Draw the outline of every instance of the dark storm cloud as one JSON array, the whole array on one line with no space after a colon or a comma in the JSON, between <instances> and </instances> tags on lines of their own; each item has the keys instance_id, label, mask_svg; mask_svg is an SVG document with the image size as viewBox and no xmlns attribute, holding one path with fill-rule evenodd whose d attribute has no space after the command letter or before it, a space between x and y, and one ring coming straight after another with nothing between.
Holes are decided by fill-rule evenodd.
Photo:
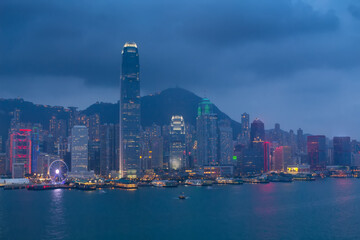
<instances>
[{"instance_id":1,"label":"dark storm cloud","mask_svg":"<svg viewBox=\"0 0 360 240\"><path fill-rule=\"evenodd\" d=\"M290 36L309 33L316 33L336 30L340 21L335 14L331 11L322 14L313 10L310 6L300 1L296 2L287 0L271 1L259 0L261 1L249 1L225 2L222 4L205 4L198 13L190 16L186 22L187 27L186 31L189 36L197 38L204 43L212 43L221 48L227 46L231 46L240 42L254 40L265 41L273 38Z\"/></svg>"},{"instance_id":2,"label":"dark storm cloud","mask_svg":"<svg viewBox=\"0 0 360 240\"><path fill-rule=\"evenodd\" d=\"M213 1L184 1L180 2L158 1L100 1L9 1L1 1L1 43L0 74L5 75L75 77L84 79L86 84L104 86L118 86L121 58L120 54L122 45L127 40L138 41L140 49L144 91L155 84L160 88L178 84L185 85L196 80L201 84L205 82L216 85L218 75L206 69L218 60L213 55L221 55L224 47L233 48L245 41L268 41L269 39L337 30L339 20L333 12L318 13L308 5L301 2L294 3L286 0L274 1L246 1ZM252 72L263 71L261 60L255 65L250 62L241 65L245 67L253 67ZM303 63L300 62L292 68L301 68ZM234 61L237 57L230 57L228 61ZM220 69L226 64L217 64ZM225 69L231 75L231 69ZM275 73L278 68L271 68Z\"/></svg>"},{"instance_id":3,"label":"dark storm cloud","mask_svg":"<svg viewBox=\"0 0 360 240\"><path fill-rule=\"evenodd\" d=\"M139 47L140 56L142 93L147 94L177 85L207 96L233 118L239 119L241 112L248 111L252 117L262 117L268 128L278 121L287 129L301 127L309 132L353 135L360 104L358 97L360 65L360 52L359 3L351 0L233 0L229 1L201 0L196 1L142 0L123 1L113 0L98 1L94 0L33 0L0 0L0 97L22 97L40 103L63 105L76 105L84 108L95 101L117 101L122 47L126 41L136 41ZM337 119L343 119L345 123L339 126Z\"/></svg>"}]
</instances>

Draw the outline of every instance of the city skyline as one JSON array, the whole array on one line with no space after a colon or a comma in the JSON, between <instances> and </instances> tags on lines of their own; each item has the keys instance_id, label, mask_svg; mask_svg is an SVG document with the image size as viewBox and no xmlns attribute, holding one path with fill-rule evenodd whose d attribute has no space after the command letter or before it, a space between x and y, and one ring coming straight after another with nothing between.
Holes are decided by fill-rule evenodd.
<instances>
[{"instance_id":1,"label":"city skyline","mask_svg":"<svg viewBox=\"0 0 360 240\"><path fill-rule=\"evenodd\" d=\"M0 0L0 239L147 239L151 240L216 239L358 239L360 235L358 202L360 197L360 103L358 91L360 87L360 0L200 0L138 0L134 1L102 0L51 1L47 0Z\"/></svg>"},{"instance_id":2,"label":"city skyline","mask_svg":"<svg viewBox=\"0 0 360 240\"><path fill-rule=\"evenodd\" d=\"M360 117L357 100L358 53L359 5L354 1L333 1L280 1L273 3L246 1L241 3L229 2L222 4L217 12L216 2L198 2L192 11L187 12L189 2L168 4L158 1L152 4L113 3L111 11L105 4L90 2L88 8L81 8L82 3L63 4L38 1L42 7L32 12L33 6L2 1L1 6L5 10L0 19L12 23L3 28L2 46L10 46L2 50L0 77L0 96L6 98L19 97L42 104L85 107L96 101L117 102L121 56L117 55L126 41L133 40L141 46L142 64L142 96L171 87L180 86L201 96L205 96L235 120L239 120L241 113L246 112L263 120L269 127L278 122L287 130L301 128L308 132L332 136L347 135L354 137L360 136L360 130L356 128L356 119ZM115 14L120 6L130 10L122 16ZM23 13L21 18L15 18L17 14L11 15L12 9L18 9ZM204 23L210 15L200 12L203 7L215 20ZM154 11L147 20L141 13ZM178 20L174 17L168 18L167 12L184 20ZM46 38L40 34L52 28ZM239 9L238 14L232 10L233 4ZM109 11L105 18L99 10ZM96 26L86 20L97 20ZM281 16L280 20L270 16ZM76 17L70 10L77 11ZM244 21L237 21L241 15ZM339 117L344 124L338 124ZM224 20L224 16L229 16L229 20ZM130 13L135 17L127 18Z\"/></svg>"}]
</instances>

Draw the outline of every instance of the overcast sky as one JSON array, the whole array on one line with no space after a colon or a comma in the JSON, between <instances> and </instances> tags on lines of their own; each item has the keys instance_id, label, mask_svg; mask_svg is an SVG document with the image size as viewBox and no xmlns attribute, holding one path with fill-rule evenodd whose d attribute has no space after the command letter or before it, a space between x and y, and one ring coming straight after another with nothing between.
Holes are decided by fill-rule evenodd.
<instances>
[{"instance_id":1,"label":"overcast sky","mask_svg":"<svg viewBox=\"0 0 360 240\"><path fill-rule=\"evenodd\" d=\"M82 0L34 1L0 0L0 97L5 98L21 97L28 100L44 104L85 107L97 101L116 102L119 96L119 81L122 45L127 41L135 41L139 46L142 96L171 87L179 86L211 99L216 105L235 120L239 120L242 112L250 112L251 119L258 117L265 121L265 128L273 128L274 123L279 122L284 130L303 128L305 132L332 136L348 135L360 140L360 1L352 0L238 0L230 1L206 0L202 1L186 0L179 1L137 0L122 1L116 0Z\"/></svg>"}]
</instances>

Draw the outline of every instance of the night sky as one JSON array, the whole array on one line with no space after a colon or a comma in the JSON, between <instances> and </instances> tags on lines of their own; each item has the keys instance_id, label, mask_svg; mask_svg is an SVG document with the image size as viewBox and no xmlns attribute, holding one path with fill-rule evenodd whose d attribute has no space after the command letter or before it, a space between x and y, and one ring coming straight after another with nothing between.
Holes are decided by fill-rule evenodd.
<instances>
[{"instance_id":1,"label":"night sky","mask_svg":"<svg viewBox=\"0 0 360 240\"><path fill-rule=\"evenodd\" d=\"M284 130L301 128L313 134L325 134L329 137L347 135L360 139L360 2L355 0L264 0L204 1L184 0L180 1L136 0L127 1L89 0L28 1L0 0L0 98L20 97L36 103L69 106L77 106L82 109L97 101L116 102L119 97L119 81L122 45L127 41L134 41L139 45L142 96L176 86L187 89L201 96L206 96L228 115L238 121L242 112L250 112L251 119L258 117L265 121L265 128L273 128L274 123L279 122Z\"/></svg>"}]
</instances>

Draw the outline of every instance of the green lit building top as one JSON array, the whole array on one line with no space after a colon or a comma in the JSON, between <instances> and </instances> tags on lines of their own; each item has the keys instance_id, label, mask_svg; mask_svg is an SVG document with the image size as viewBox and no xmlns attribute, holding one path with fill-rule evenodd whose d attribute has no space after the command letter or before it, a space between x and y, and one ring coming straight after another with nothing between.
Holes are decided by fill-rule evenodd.
<instances>
[{"instance_id":1,"label":"green lit building top","mask_svg":"<svg viewBox=\"0 0 360 240\"><path fill-rule=\"evenodd\" d=\"M213 109L213 105L208 98L203 98L202 102L199 103L198 108L198 116L213 114L214 113Z\"/></svg>"}]
</instances>

